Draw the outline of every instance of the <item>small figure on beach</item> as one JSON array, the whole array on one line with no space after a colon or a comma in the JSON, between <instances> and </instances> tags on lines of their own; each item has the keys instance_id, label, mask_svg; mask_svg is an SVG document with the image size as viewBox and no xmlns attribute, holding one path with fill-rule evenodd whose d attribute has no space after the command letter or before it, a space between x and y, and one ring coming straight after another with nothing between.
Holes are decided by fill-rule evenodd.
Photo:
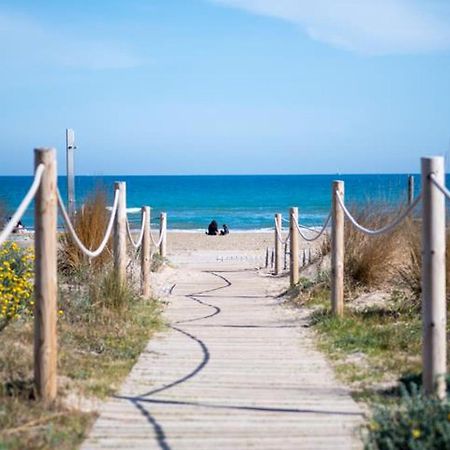
<instances>
[{"instance_id":1,"label":"small figure on beach","mask_svg":"<svg viewBox=\"0 0 450 450\"><path fill-rule=\"evenodd\" d=\"M24 230L25 232L25 228L21 220L19 220L12 232L13 233L17 234L21 234ZM11 218L10 216L9 221Z\"/></svg>"},{"instance_id":2,"label":"small figure on beach","mask_svg":"<svg viewBox=\"0 0 450 450\"><path fill-rule=\"evenodd\" d=\"M212 220L208 227L208 231L205 233L208 235L219 235L219 231L217 222L214 220Z\"/></svg>"},{"instance_id":3,"label":"small figure on beach","mask_svg":"<svg viewBox=\"0 0 450 450\"><path fill-rule=\"evenodd\" d=\"M223 235L228 235L229 233L229 229L227 225L225 224L223 224L223 228L220 232L220 235L225 236Z\"/></svg>"}]
</instances>

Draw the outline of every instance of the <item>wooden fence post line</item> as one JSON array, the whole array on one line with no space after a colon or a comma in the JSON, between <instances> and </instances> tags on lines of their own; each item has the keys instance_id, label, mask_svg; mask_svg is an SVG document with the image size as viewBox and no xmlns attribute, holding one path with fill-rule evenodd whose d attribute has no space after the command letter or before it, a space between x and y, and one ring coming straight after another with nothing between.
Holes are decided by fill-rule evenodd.
<instances>
[{"instance_id":1,"label":"wooden fence post line","mask_svg":"<svg viewBox=\"0 0 450 450\"><path fill-rule=\"evenodd\" d=\"M290 274L290 283L291 287L295 286L299 281L299 235L296 223L298 223L298 208L293 206L290 210Z\"/></svg>"},{"instance_id":2,"label":"wooden fence post line","mask_svg":"<svg viewBox=\"0 0 450 450\"><path fill-rule=\"evenodd\" d=\"M332 184L332 219L331 242L331 299L333 315L342 316L344 311L344 213L337 200L336 195L340 194L342 199L344 199L344 181L334 181Z\"/></svg>"},{"instance_id":3,"label":"wooden fence post line","mask_svg":"<svg viewBox=\"0 0 450 450\"><path fill-rule=\"evenodd\" d=\"M413 203L414 199L414 177L413 175L409 175L408 178L408 204L410 205Z\"/></svg>"},{"instance_id":4,"label":"wooden fence post line","mask_svg":"<svg viewBox=\"0 0 450 450\"><path fill-rule=\"evenodd\" d=\"M274 274L276 275L280 274L281 270L282 245L281 241L282 237L283 236L278 236L278 234L277 229L281 231L282 223L282 215L278 213L276 214L275 215L275 257Z\"/></svg>"},{"instance_id":5,"label":"wooden fence post line","mask_svg":"<svg viewBox=\"0 0 450 450\"><path fill-rule=\"evenodd\" d=\"M423 384L426 395L435 394L442 399L446 396L446 261L445 197L431 181L430 177L433 173L437 182L444 185L445 179L444 159L440 156L421 159L423 204L422 213L422 288L423 340L422 358L423 362Z\"/></svg>"},{"instance_id":6,"label":"wooden fence post line","mask_svg":"<svg viewBox=\"0 0 450 450\"><path fill-rule=\"evenodd\" d=\"M160 256L165 259L167 252L167 213L163 212L161 212L160 217L160 238L163 233L165 234L162 238L160 246Z\"/></svg>"},{"instance_id":7,"label":"wooden fence post line","mask_svg":"<svg viewBox=\"0 0 450 450\"><path fill-rule=\"evenodd\" d=\"M119 190L119 194L118 207L114 224L114 244L113 248L114 254L114 270L117 280L121 283L126 283L126 261L127 257L126 236L126 182L115 182L114 186L115 190Z\"/></svg>"},{"instance_id":8,"label":"wooden fence post line","mask_svg":"<svg viewBox=\"0 0 450 450\"><path fill-rule=\"evenodd\" d=\"M35 169L41 164L45 164L45 170L35 198L35 310L34 327L34 374L37 393L44 403L49 403L55 400L57 392L57 341L56 332L57 310L57 182L56 149L39 148L34 150Z\"/></svg>"},{"instance_id":9,"label":"wooden fence post line","mask_svg":"<svg viewBox=\"0 0 450 450\"><path fill-rule=\"evenodd\" d=\"M144 220L144 229L141 247L141 290L143 298L148 298L150 295L150 275L151 253L150 230L150 207L146 206L142 206L142 213Z\"/></svg>"}]
</instances>

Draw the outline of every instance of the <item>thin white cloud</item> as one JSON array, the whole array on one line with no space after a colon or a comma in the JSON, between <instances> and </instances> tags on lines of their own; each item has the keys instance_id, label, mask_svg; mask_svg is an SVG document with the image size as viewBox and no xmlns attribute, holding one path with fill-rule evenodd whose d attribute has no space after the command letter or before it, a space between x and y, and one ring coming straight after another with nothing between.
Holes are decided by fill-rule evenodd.
<instances>
[{"instance_id":1,"label":"thin white cloud","mask_svg":"<svg viewBox=\"0 0 450 450\"><path fill-rule=\"evenodd\" d=\"M45 24L23 15L8 14L0 12L0 53L2 57L2 64L4 69L9 66L24 67L47 65L51 67L67 67L92 70L125 69L141 65L142 61L134 52L119 42L112 40L83 37L83 30L74 31L67 28L63 30L50 24Z\"/></svg>"},{"instance_id":2,"label":"thin white cloud","mask_svg":"<svg viewBox=\"0 0 450 450\"><path fill-rule=\"evenodd\" d=\"M376 54L417 53L446 50L450 49L450 2L435 0L209 0L215 3L242 9L252 13L279 18L299 25L310 38L344 49L361 53Z\"/></svg>"}]
</instances>

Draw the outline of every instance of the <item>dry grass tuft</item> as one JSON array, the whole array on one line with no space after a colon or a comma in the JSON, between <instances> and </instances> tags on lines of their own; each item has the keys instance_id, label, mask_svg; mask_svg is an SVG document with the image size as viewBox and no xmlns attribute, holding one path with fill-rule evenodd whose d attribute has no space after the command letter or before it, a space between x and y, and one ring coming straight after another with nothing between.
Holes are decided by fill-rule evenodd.
<instances>
[{"instance_id":1,"label":"dry grass tuft","mask_svg":"<svg viewBox=\"0 0 450 450\"><path fill-rule=\"evenodd\" d=\"M86 201L83 209L79 211L73 219L74 228L81 240L88 249L96 249L101 242L104 236L109 218L109 213L106 209L107 203L106 193L102 190L98 189ZM71 238L67 231L60 237L60 247L58 259L59 269L62 273L68 275L81 273L88 267L95 273L102 269L111 259L111 243L108 243L102 254L90 261L81 251Z\"/></svg>"},{"instance_id":2,"label":"dry grass tuft","mask_svg":"<svg viewBox=\"0 0 450 450\"><path fill-rule=\"evenodd\" d=\"M421 286L421 271L422 267L421 256L421 222L409 220L405 226L403 240L406 251L406 256L404 262L398 266L397 272L400 280L400 285L411 293L417 307L420 308ZM450 229L447 229L446 236L446 282L447 302L450 302Z\"/></svg>"},{"instance_id":3,"label":"dry grass tuft","mask_svg":"<svg viewBox=\"0 0 450 450\"><path fill-rule=\"evenodd\" d=\"M368 236L357 230L347 222L345 229L345 273L346 283L349 288L362 287L379 287L391 280L395 272L395 268L403 258L404 250L402 229L398 228L390 233L379 236ZM375 210L368 207L353 213L358 222L371 229L377 229L391 222L399 214L390 208L382 205Z\"/></svg>"}]
</instances>

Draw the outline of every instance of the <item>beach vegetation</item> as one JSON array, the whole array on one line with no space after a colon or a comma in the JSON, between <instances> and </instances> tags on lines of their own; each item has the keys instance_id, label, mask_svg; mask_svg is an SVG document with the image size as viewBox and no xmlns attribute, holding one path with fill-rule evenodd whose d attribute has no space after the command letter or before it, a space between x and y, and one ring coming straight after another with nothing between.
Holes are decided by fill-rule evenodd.
<instances>
[{"instance_id":1,"label":"beach vegetation","mask_svg":"<svg viewBox=\"0 0 450 450\"><path fill-rule=\"evenodd\" d=\"M395 268L404 257L404 243L405 235L400 227L389 233L377 236L369 236L362 233L348 223L345 227L345 254L344 261L345 281L347 290L379 287L391 280L395 272ZM388 206L378 205L377 209L366 207L351 211L358 222L370 229L378 229L391 222L398 213Z\"/></svg>"},{"instance_id":2,"label":"beach vegetation","mask_svg":"<svg viewBox=\"0 0 450 450\"><path fill-rule=\"evenodd\" d=\"M401 384L399 389L400 397L395 404L382 405L378 404L374 408L374 412L368 427L366 450L397 450L408 449L415 450L446 449L450 448L450 402L448 398L443 401L432 397L426 397L416 383L409 386Z\"/></svg>"},{"instance_id":3,"label":"beach vegetation","mask_svg":"<svg viewBox=\"0 0 450 450\"><path fill-rule=\"evenodd\" d=\"M28 316L32 316L34 307L33 295L33 262L34 258L32 250L22 248L14 242L6 242L0 249L0 331L4 329L10 322Z\"/></svg>"},{"instance_id":4,"label":"beach vegetation","mask_svg":"<svg viewBox=\"0 0 450 450\"><path fill-rule=\"evenodd\" d=\"M83 206L72 218L73 225L76 233L87 248L93 250L97 248L103 240L109 219L110 214L107 209L107 196L105 190L98 188L91 195L87 197ZM60 234L59 243L58 268L62 274L69 275L82 276L91 272L100 272L112 259L111 252L112 240L110 239L104 251L98 256L92 259L87 258L76 244L75 244L68 231Z\"/></svg>"},{"instance_id":5,"label":"beach vegetation","mask_svg":"<svg viewBox=\"0 0 450 450\"><path fill-rule=\"evenodd\" d=\"M116 282L112 272L111 264L106 264L102 271L86 268L83 277L60 276L58 300L58 401L49 407L42 405L37 399L33 381L33 348L34 330L32 314L21 313L21 320L12 321L2 332L2 345L0 349L0 449L77 449L96 417L95 411L100 401L114 393L131 369L153 333L162 328L160 303L154 299L144 299L139 295L136 284L121 284ZM32 267L27 251L20 249L15 243L7 246L9 258L12 253L25 267L21 272L26 279L32 276ZM24 263L17 255L22 255L27 258Z\"/></svg>"}]
</instances>

